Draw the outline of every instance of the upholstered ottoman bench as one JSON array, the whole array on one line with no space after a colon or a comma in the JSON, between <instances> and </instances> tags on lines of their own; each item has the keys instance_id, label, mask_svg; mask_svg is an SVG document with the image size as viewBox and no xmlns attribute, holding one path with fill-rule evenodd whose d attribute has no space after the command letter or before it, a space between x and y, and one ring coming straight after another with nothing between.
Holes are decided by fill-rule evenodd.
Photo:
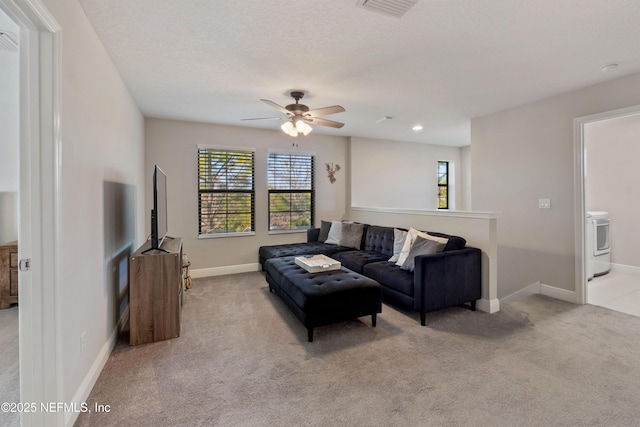
<instances>
[{"instance_id":1,"label":"upholstered ottoman bench","mask_svg":"<svg viewBox=\"0 0 640 427\"><path fill-rule=\"evenodd\" d=\"M265 267L266 279L269 285L269 291L277 293L308 330L308 342L313 342L313 331L316 327L368 315L372 315L372 326L376 327L376 315L381 312L381 285L375 281L345 268L317 273L309 273L295 263L295 257L272 258L265 261Z\"/></svg>"}]
</instances>

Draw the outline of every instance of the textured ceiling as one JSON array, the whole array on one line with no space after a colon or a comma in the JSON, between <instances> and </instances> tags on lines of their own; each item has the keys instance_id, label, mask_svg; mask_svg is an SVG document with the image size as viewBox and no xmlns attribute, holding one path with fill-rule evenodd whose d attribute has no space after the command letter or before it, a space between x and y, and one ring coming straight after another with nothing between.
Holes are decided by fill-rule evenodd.
<instances>
[{"instance_id":1,"label":"textured ceiling","mask_svg":"<svg viewBox=\"0 0 640 427\"><path fill-rule=\"evenodd\" d=\"M326 118L346 123L342 130L315 126L314 132L458 146L469 145L469 119L640 71L640 0L421 0L400 19L358 8L356 0L327 0L319 1L267 0L217 1L207 0L79 0L87 15L145 116L277 129L280 121L240 121L244 118L279 116L277 111L258 100L264 97L283 106L293 101L287 94L294 88L307 92L302 102L312 109L338 104L347 110ZM614 72L602 73L601 66L613 62L621 64ZM417 123L425 128L417 133L410 128ZM376 122L386 115L394 119Z\"/></svg>"}]
</instances>

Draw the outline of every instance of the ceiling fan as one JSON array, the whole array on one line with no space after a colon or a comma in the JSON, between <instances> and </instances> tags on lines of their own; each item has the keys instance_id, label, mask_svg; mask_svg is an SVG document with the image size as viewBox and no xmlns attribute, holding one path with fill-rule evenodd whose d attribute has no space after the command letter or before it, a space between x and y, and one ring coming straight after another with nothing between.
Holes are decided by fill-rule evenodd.
<instances>
[{"instance_id":1,"label":"ceiling fan","mask_svg":"<svg viewBox=\"0 0 640 427\"><path fill-rule=\"evenodd\" d=\"M304 96L304 92L300 91L291 91L289 95L295 99L295 104L289 104L285 108L272 101L264 99L260 100L287 115L280 117L270 117L242 119L243 120L287 120L281 127L284 132L291 136L298 136L298 134L308 135L312 128L309 124L314 124L336 128L341 128L345 124L319 117L346 111L343 107L338 105L310 110L308 106L298 103Z\"/></svg>"}]
</instances>

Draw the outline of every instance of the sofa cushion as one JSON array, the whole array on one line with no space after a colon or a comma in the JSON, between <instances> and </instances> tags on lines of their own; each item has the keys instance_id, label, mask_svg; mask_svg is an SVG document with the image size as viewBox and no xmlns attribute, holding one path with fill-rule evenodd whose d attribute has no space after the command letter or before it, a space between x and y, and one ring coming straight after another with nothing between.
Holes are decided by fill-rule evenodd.
<instances>
[{"instance_id":1,"label":"sofa cushion","mask_svg":"<svg viewBox=\"0 0 640 427\"><path fill-rule=\"evenodd\" d=\"M386 261L375 262L364 265L363 270L364 275L378 282L384 286L395 290L403 294L413 297L414 293L414 273L402 269L394 263Z\"/></svg>"},{"instance_id":2,"label":"sofa cushion","mask_svg":"<svg viewBox=\"0 0 640 427\"><path fill-rule=\"evenodd\" d=\"M401 267L403 270L407 270L413 272L415 263L415 257L419 255L428 255L440 252L442 252L446 244L444 243L429 239L425 239L417 235L416 239L411 247L409 254Z\"/></svg>"},{"instance_id":3,"label":"sofa cushion","mask_svg":"<svg viewBox=\"0 0 640 427\"><path fill-rule=\"evenodd\" d=\"M387 259L393 255L394 235L394 230L392 227L388 227L369 225L366 231L364 250L375 252L385 255Z\"/></svg>"},{"instance_id":4,"label":"sofa cushion","mask_svg":"<svg viewBox=\"0 0 640 427\"><path fill-rule=\"evenodd\" d=\"M466 247L466 240L462 237L436 232L427 232L427 234L438 237L447 238L448 241L443 251L459 250Z\"/></svg>"},{"instance_id":5,"label":"sofa cushion","mask_svg":"<svg viewBox=\"0 0 640 427\"><path fill-rule=\"evenodd\" d=\"M357 249L361 249L362 236L364 231L365 225L358 223L344 222L342 225L342 234L340 242L340 245Z\"/></svg>"},{"instance_id":6,"label":"sofa cushion","mask_svg":"<svg viewBox=\"0 0 640 427\"><path fill-rule=\"evenodd\" d=\"M345 251L336 253L331 257L341 262L342 266L361 274L365 265L372 262L386 261L386 256L376 252L363 250L357 251Z\"/></svg>"}]
</instances>

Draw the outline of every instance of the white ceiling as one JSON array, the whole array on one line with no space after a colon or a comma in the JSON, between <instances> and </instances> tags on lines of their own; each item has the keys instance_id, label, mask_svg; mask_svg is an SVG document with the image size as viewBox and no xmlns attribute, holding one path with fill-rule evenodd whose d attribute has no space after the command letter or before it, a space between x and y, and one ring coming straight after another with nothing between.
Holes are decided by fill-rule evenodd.
<instances>
[{"instance_id":1,"label":"white ceiling","mask_svg":"<svg viewBox=\"0 0 640 427\"><path fill-rule=\"evenodd\" d=\"M294 88L308 92L302 102L312 108L341 104L347 111L326 118L346 123L342 130L315 126L314 132L458 146L469 145L469 119L640 71L640 0L421 0L400 19L357 7L356 0L233 0L79 0L87 15L145 116L277 129L279 121L240 121L244 118L278 116L279 112L258 100L264 97L283 106L294 101L287 94ZM603 73L600 67L613 61L621 65L613 72ZM425 127L420 133L410 130L417 123ZM395 118L377 123L384 115Z\"/></svg>"}]
</instances>

